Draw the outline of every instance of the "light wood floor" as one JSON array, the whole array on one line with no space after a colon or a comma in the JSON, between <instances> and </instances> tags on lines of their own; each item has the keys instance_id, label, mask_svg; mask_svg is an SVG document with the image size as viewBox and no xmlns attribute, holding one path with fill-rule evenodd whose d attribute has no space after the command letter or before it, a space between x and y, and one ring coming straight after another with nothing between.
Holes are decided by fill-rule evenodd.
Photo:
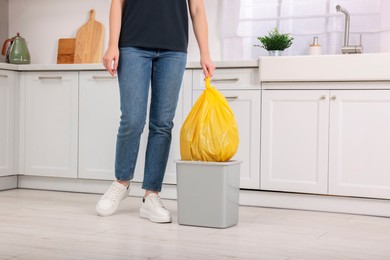
<instances>
[{"instance_id":1,"label":"light wood floor","mask_svg":"<svg viewBox=\"0 0 390 260\"><path fill-rule=\"evenodd\" d=\"M240 220L237 226L226 229L218 229L182 226L177 224L176 215L176 201L165 201L166 206L170 209L173 215L173 224L155 224L138 217L138 212L141 202L140 198L130 197L123 201L117 214L110 217L100 217L95 214L95 204L101 195L29 190L20 189L0 192L0 259L26 259L30 260L73 259L211 259L289 259L366 259L370 260L381 259L386 260L390 259L390 219L374 217L327 213L264 208L240 207Z\"/></svg>"}]
</instances>

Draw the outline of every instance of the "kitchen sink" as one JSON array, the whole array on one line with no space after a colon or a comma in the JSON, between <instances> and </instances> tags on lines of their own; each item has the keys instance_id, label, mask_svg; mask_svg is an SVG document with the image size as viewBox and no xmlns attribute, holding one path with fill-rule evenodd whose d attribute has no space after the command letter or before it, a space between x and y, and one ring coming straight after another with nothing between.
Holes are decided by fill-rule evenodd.
<instances>
[{"instance_id":1,"label":"kitchen sink","mask_svg":"<svg viewBox=\"0 0 390 260\"><path fill-rule=\"evenodd\" d=\"M263 82L278 81L282 82L297 81L386 81L390 80L390 53L378 53L376 54L342 55L295 56L265 57L259 57L260 80Z\"/></svg>"}]
</instances>

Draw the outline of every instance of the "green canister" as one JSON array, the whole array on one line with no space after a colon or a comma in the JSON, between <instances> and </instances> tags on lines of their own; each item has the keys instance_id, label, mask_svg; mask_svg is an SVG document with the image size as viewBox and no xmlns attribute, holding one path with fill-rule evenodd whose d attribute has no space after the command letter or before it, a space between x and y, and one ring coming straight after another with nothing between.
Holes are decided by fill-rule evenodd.
<instances>
[{"instance_id":1,"label":"green canister","mask_svg":"<svg viewBox=\"0 0 390 260\"><path fill-rule=\"evenodd\" d=\"M30 64L31 62L30 54L25 40L23 37L22 38L18 32L16 36L6 40L3 45L2 51L2 55L6 55L6 61L7 63L16 64Z\"/></svg>"}]
</instances>

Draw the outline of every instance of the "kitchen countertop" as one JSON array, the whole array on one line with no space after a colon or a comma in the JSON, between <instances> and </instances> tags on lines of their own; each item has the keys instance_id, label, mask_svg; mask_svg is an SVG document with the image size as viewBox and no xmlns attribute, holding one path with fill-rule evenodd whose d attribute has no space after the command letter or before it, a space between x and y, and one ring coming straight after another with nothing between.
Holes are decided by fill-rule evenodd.
<instances>
[{"instance_id":1,"label":"kitchen countertop","mask_svg":"<svg viewBox=\"0 0 390 260\"><path fill-rule=\"evenodd\" d=\"M388 66L390 59L390 53L378 53L376 54L342 55L294 56L285 56L277 57L261 56L259 60L245 61L215 61L216 68L260 68L260 81L265 82L306 82L355 81L390 81L390 66ZM40 64L18 65L0 63L0 69L16 71L101 71L105 70L102 64ZM186 69L201 69L200 65L198 61L189 61L186 65Z\"/></svg>"},{"instance_id":2,"label":"kitchen countertop","mask_svg":"<svg viewBox=\"0 0 390 260\"><path fill-rule=\"evenodd\" d=\"M4 63L0 63L0 69L18 71L90 71L105 70L102 64L39 64L17 65ZM217 68L257 68L259 62L256 60L252 61L216 61L215 64ZM200 65L198 61L189 61L186 65L186 69L201 69Z\"/></svg>"}]
</instances>

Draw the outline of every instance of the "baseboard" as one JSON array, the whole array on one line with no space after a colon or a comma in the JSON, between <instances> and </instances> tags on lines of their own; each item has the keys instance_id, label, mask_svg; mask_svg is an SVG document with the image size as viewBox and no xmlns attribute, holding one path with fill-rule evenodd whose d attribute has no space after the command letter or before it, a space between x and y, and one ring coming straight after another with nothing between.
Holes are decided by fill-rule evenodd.
<instances>
[{"instance_id":1,"label":"baseboard","mask_svg":"<svg viewBox=\"0 0 390 260\"><path fill-rule=\"evenodd\" d=\"M103 194L108 188L111 185L112 181L106 180L77 179L68 178L46 177L35 176L19 175L18 182L18 188L37 189L45 190L64 191L72 192L89 193ZM164 185L161 193L161 197L168 199L177 199L176 185ZM137 182L132 182L130 189L130 196L135 196L140 197L144 195L144 191L141 187L141 183Z\"/></svg>"},{"instance_id":2,"label":"baseboard","mask_svg":"<svg viewBox=\"0 0 390 260\"><path fill-rule=\"evenodd\" d=\"M275 192L251 190L240 190L240 205L247 206L293 209L354 214L390 217L390 200L334 196L305 194L282 192ZM18 188L39 189L46 190L89 193L103 194L111 183L113 181L98 180L76 179L45 177L18 175ZM176 185L163 185L163 189L161 193L161 197L167 199L177 199L177 194ZM141 187L141 183L131 182L130 196L142 197L144 192Z\"/></svg>"},{"instance_id":3,"label":"baseboard","mask_svg":"<svg viewBox=\"0 0 390 260\"><path fill-rule=\"evenodd\" d=\"M9 176L4 176L0 177L0 191L5 190L16 189L17 187L17 182L18 176L16 175L13 175Z\"/></svg>"},{"instance_id":4,"label":"baseboard","mask_svg":"<svg viewBox=\"0 0 390 260\"><path fill-rule=\"evenodd\" d=\"M297 193L279 192L257 191L252 191L240 190L240 205L268 207L273 208L280 208L328 212L352 214L390 217L390 200L382 199L376 199L352 197L306 194Z\"/></svg>"}]
</instances>

